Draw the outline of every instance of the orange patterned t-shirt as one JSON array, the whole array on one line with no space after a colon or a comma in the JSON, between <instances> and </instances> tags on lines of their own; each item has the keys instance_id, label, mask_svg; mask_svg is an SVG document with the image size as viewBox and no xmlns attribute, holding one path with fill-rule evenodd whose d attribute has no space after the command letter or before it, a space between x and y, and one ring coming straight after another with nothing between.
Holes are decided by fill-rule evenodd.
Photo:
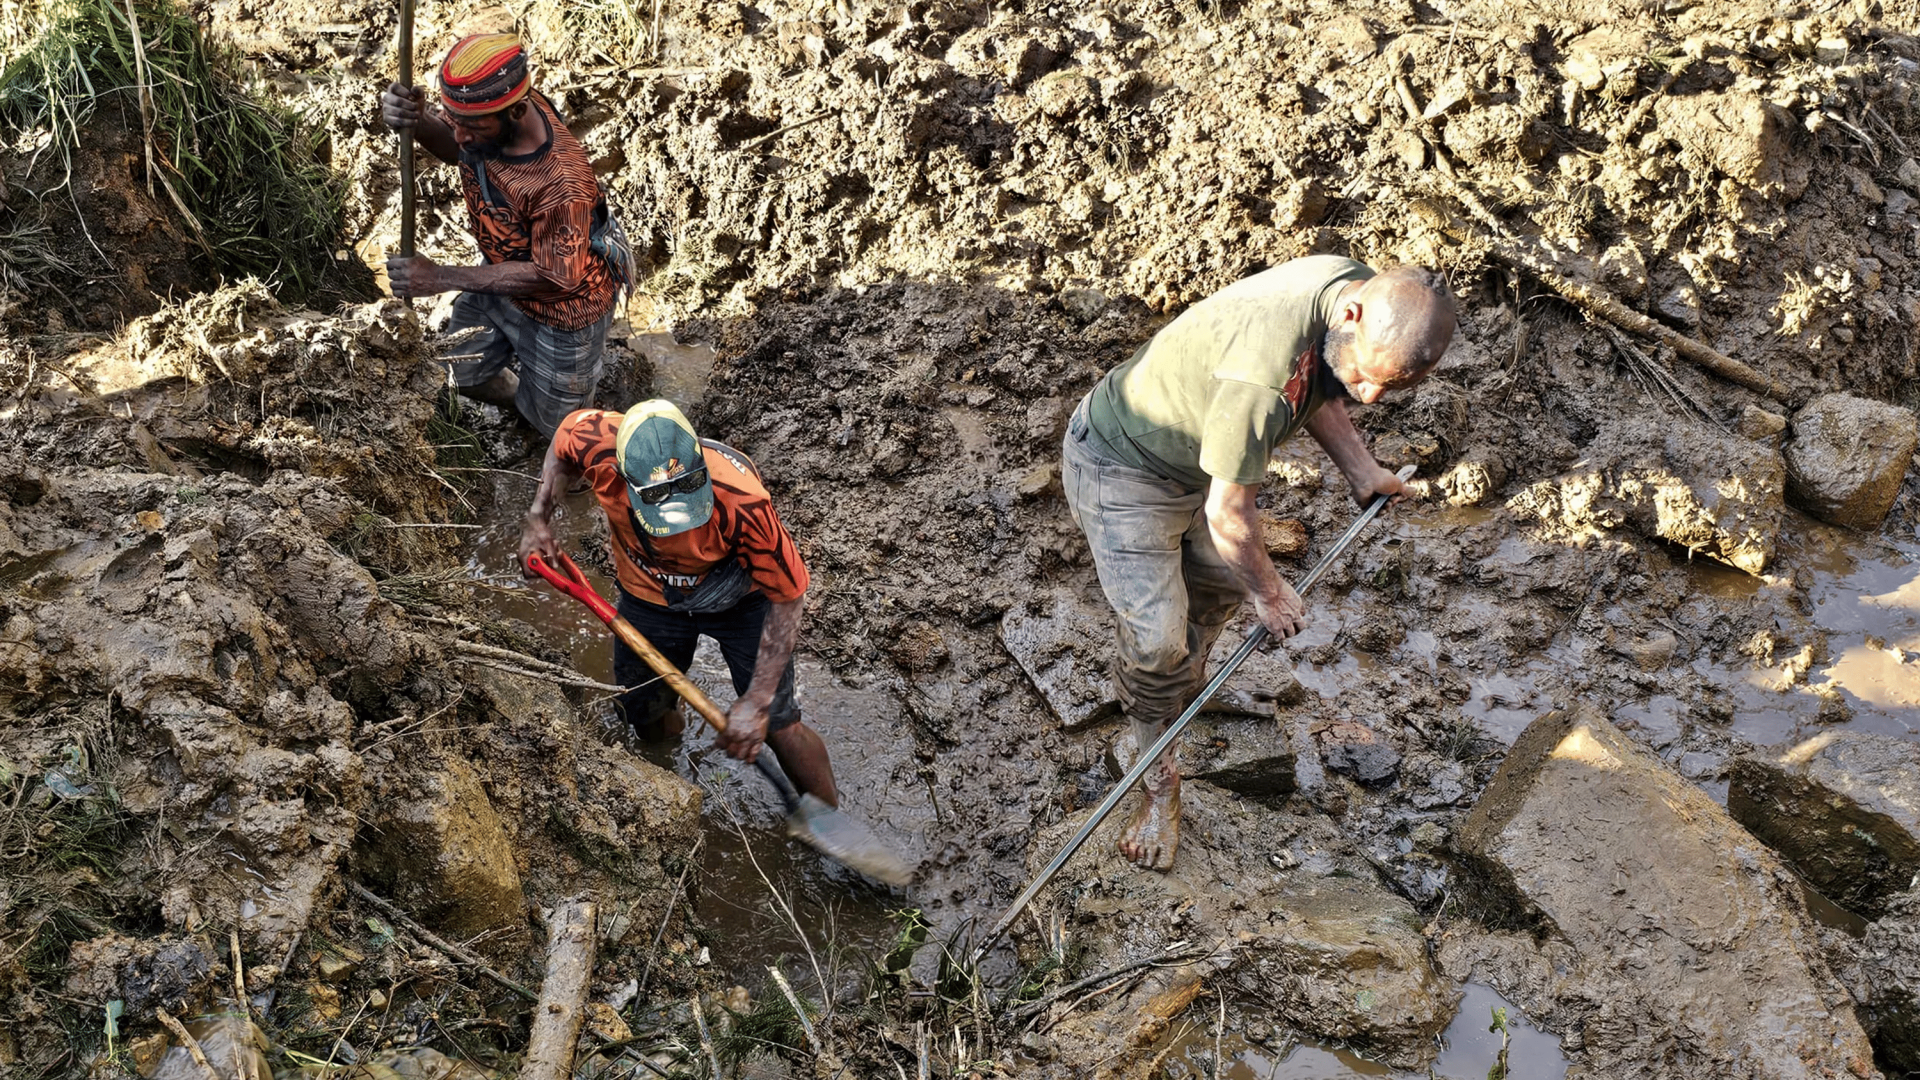
<instances>
[{"instance_id":1,"label":"orange patterned t-shirt","mask_svg":"<svg viewBox=\"0 0 1920 1080\"><path fill-rule=\"evenodd\" d=\"M571 413L559 426L552 445L557 459L583 471L610 522L617 579L622 589L639 599L662 606L667 602L658 580L663 578L680 590L691 590L706 574L730 555L739 557L750 572L754 589L777 603L803 597L809 583L809 573L791 537L778 516L751 460L736 450L711 440L702 440L703 454L713 487L715 510L705 525L668 537L648 537L649 553L633 523L627 484L617 464L616 437L624 414L591 408Z\"/></svg>"},{"instance_id":2,"label":"orange patterned t-shirt","mask_svg":"<svg viewBox=\"0 0 1920 1080\"><path fill-rule=\"evenodd\" d=\"M512 298L517 307L536 321L563 330L577 330L597 322L611 310L618 288L606 261L589 248L594 211L603 198L585 151L542 95L533 92L527 99L533 107L522 123L531 124L544 117L552 135L540 149L527 155L504 155L484 160L485 187L471 159L462 159L459 170L474 235L487 264L526 260L535 263L547 287L536 293Z\"/></svg>"}]
</instances>

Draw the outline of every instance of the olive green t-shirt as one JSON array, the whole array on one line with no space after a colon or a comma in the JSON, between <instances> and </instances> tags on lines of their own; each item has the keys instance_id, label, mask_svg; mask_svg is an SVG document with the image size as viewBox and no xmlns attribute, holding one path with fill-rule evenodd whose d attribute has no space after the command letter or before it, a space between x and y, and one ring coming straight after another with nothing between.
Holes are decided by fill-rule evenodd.
<instances>
[{"instance_id":1,"label":"olive green t-shirt","mask_svg":"<svg viewBox=\"0 0 1920 1080\"><path fill-rule=\"evenodd\" d=\"M1094 387L1088 402L1088 425L1119 461L1203 490L1211 477L1246 486L1261 482L1273 449L1298 430L1336 389L1335 380L1320 362L1320 347L1343 285L1373 277L1372 269L1345 257L1321 255L1295 259L1237 282L1193 305Z\"/></svg>"}]
</instances>

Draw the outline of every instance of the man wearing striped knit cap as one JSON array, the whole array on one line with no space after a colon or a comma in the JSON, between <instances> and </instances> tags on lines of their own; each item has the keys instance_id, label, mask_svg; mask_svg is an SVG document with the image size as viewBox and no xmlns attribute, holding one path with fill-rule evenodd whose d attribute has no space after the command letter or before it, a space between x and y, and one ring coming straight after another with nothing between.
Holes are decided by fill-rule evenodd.
<instances>
[{"instance_id":1,"label":"man wearing striped knit cap","mask_svg":"<svg viewBox=\"0 0 1920 1080\"><path fill-rule=\"evenodd\" d=\"M423 90L392 83L381 96L383 122L396 131L411 131L417 143L443 162L458 165L473 232L485 262L477 266L443 266L426 257L388 259L389 276L395 296L416 297L458 290L448 331L473 330L448 360L454 382L464 395L517 411L550 439L566 415L590 404L602 366L604 343L619 289L631 283L632 269L624 236L612 215L584 150L545 97L535 90L523 46L512 33L466 36L452 47L438 71L439 105L429 110Z\"/></svg>"}]
</instances>

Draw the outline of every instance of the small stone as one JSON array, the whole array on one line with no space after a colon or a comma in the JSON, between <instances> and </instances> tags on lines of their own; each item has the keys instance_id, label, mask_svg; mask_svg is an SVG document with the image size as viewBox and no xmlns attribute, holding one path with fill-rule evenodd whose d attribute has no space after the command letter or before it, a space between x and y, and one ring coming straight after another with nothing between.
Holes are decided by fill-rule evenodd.
<instances>
[{"instance_id":1,"label":"small stone","mask_svg":"<svg viewBox=\"0 0 1920 1080\"><path fill-rule=\"evenodd\" d=\"M1109 295L1096 288L1073 288L1062 291L1059 298L1062 307L1072 316L1084 323L1092 322L1096 318L1106 309L1110 302Z\"/></svg>"},{"instance_id":2,"label":"small stone","mask_svg":"<svg viewBox=\"0 0 1920 1080\"><path fill-rule=\"evenodd\" d=\"M368 1007L372 1010L384 1010L389 1004L388 996L382 991L376 988L369 993L368 1000Z\"/></svg>"},{"instance_id":3,"label":"small stone","mask_svg":"<svg viewBox=\"0 0 1920 1080\"><path fill-rule=\"evenodd\" d=\"M1309 541L1306 525L1297 519L1273 517L1270 513L1262 513L1261 524L1263 541L1269 555L1278 558L1298 558L1306 552Z\"/></svg>"},{"instance_id":4,"label":"small stone","mask_svg":"<svg viewBox=\"0 0 1920 1080\"><path fill-rule=\"evenodd\" d=\"M1390 780L1398 773L1401 760L1400 753L1371 728L1363 724L1349 721L1337 721L1315 732L1325 768L1344 774L1364 783L1378 783Z\"/></svg>"},{"instance_id":5,"label":"small stone","mask_svg":"<svg viewBox=\"0 0 1920 1080\"><path fill-rule=\"evenodd\" d=\"M1744 408L1739 420L1739 433L1745 437L1772 445L1785 430L1787 422L1785 417L1749 403Z\"/></svg>"},{"instance_id":6,"label":"small stone","mask_svg":"<svg viewBox=\"0 0 1920 1080\"><path fill-rule=\"evenodd\" d=\"M1697 329L1701 321L1700 298L1691 284L1683 284L1669 291L1654 304L1655 311L1661 318L1691 330Z\"/></svg>"},{"instance_id":7,"label":"small stone","mask_svg":"<svg viewBox=\"0 0 1920 1080\"><path fill-rule=\"evenodd\" d=\"M1896 188L1886 193L1885 202L1883 209L1887 218L1891 220L1902 217L1911 211L1915 204L1915 199L1906 192Z\"/></svg>"},{"instance_id":8,"label":"small stone","mask_svg":"<svg viewBox=\"0 0 1920 1080\"><path fill-rule=\"evenodd\" d=\"M320 977L327 983L341 983L351 977L360 967L359 963L341 956L329 954L321 957L316 966Z\"/></svg>"},{"instance_id":9,"label":"small stone","mask_svg":"<svg viewBox=\"0 0 1920 1080\"><path fill-rule=\"evenodd\" d=\"M1831 38L1821 40L1815 44L1815 57L1821 63L1833 65L1844 63L1848 55L1850 48L1848 41L1842 38Z\"/></svg>"},{"instance_id":10,"label":"small stone","mask_svg":"<svg viewBox=\"0 0 1920 1080\"><path fill-rule=\"evenodd\" d=\"M1920 193L1920 163L1910 158L1902 161L1896 170L1896 178L1900 185L1907 189L1909 193Z\"/></svg>"},{"instance_id":11,"label":"small stone","mask_svg":"<svg viewBox=\"0 0 1920 1080\"><path fill-rule=\"evenodd\" d=\"M1034 466L1016 483L1016 493L1021 500L1035 499L1057 488L1057 467L1054 462L1048 461Z\"/></svg>"}]
</instances>

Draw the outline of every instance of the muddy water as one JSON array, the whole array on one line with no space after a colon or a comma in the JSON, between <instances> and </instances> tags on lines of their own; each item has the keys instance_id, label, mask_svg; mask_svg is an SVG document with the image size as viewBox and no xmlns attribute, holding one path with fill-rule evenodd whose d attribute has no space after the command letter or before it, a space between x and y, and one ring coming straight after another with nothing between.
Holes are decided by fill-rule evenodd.
<instances>
[{"instance_id":1,"label":"muddy water","mask_svg":"<svg viewBox=\"0 0 1920 1080\"><path fill-rule=\"evenodd\" d=\"M1510 1076L1527 1080L1562 1080L1570 1064L1561 1052L1559 1039L1530 1025L1522 1012L1485 984L1467 983L1457 1015L1442 1036L1443 1047L1430 1072L1396 1071L1348 1051L1309 1044L1255 1043L1235 1029L1237 1021L1230 1009L1227 1028L1217 1041L1204 1021L1186 1029L1178 1028L1155 1052L1168 1051L1166 1076L1177 1078L1223 1078L1227 1080L1347 1080L1359 1077L1387 1077L1396 1080L1479 1080L1489 1075L1498 1058L1502 1037L1489 1026L1493 1008L1505 1008L1509 1039L1507 1062Z\"/></svg>"}]
</instances>

